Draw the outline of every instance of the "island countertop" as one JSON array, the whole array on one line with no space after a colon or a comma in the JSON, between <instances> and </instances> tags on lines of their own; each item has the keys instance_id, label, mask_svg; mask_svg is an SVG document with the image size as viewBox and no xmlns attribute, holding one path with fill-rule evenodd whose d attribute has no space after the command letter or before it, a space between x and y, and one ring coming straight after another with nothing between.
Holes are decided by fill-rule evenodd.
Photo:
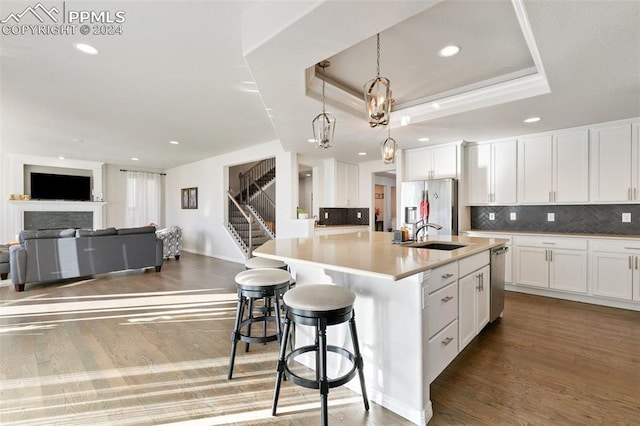
<instances>
[{"instance_id":1,"label":"island countertop","mask_svg":"<svg viewBox=\"0 0 640 426\"><path fill-rule=\"evenodd\" d=\"M393 233L368 231L347 234L325 235L306 238L279 239L268 241L252 253L257 256L290 262L304 263L325 267L332 270L363 275L375 276L396 281L452 262L460 259L507 243L507 239L458 236L429 236L425 241L465 244L467 246L454 250L448 251L416 248L401 244L394 244L392 240Z\"/></svg>"}]
</instances>

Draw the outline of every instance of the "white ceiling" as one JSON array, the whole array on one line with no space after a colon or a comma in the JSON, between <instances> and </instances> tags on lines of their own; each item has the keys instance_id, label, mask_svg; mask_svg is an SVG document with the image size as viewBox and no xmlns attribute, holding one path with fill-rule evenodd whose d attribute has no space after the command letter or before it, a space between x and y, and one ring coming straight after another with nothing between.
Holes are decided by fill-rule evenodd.
<instances>
[{"instance_id":1,"label":"white ceiling","mask_svg":"<svg viewBox=\"0 0 640 426\"><path fill-rule=\"evenodd\" d=\"M464 140L483 140L640 116L640 1L515 1L469 1L457 0L408 2L386 1L116 1L66 2L67 9L125 11L122 36L37 36L0 34L0 141L3 152L57 156L150 168L165 169L280 138L285 149L301 153L304 157L335 158L357 162L379 159L378 143L386 137L386 129L369 129L363 113L339 100L342 91L328 85L328 109L338 118L334 148L319 151L310 144L312 118L322 110L311 70L319 60L332 59L328 75L353 91L375 75L375 33L381 32L381 73L391 80L397 106L420 104L419 98L438 99L438 92L460 93L460 87L520 70L547 78L549 93L493 105L487 102L441 112L437 115L415 115L409 126L393 125L392 135L404 149L426 144L417 138L430 137L428 144ZM0 20L24 10L27 1L0 1ZM438 57L436 50L449 42L461 45L461 54L448 60ZM73 42L85 41L101 51L97 56L84 55L73 48ZM522 119L540 115L541 122L526 125ZM61 9L61 2L42 1L47 8L56 5ZM513 12L523 5L524 19ZM397 109L395 117L413 110ZM180 145L169 145L169 140L180 140Z\"/></svg>"}]
</instances>

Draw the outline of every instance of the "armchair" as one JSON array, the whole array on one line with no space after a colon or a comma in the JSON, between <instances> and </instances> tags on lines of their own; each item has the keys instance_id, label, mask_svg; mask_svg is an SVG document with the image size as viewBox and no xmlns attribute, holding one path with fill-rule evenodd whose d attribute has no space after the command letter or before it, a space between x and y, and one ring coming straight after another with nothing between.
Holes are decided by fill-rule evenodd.
<instances>
[{"instance_id":1,"label":"armchair","mask_svg":"<svg viewBox=\"0 0 640 426\"><path fill-rule=\"evenodd\" d=\"M177 226L173 226L156 231L156 236L163 241L163 258L167 259L172 256L174 256L176 260L179 260L181 254L182 248L181 240L182 236L182 230Z\"/></svg>"}]
</instances>

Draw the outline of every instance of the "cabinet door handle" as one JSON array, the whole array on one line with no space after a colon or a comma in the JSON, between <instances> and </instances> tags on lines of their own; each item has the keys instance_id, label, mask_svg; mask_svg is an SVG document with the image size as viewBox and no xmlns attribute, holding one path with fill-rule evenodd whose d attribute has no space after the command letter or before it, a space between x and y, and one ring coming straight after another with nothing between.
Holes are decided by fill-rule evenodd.
<instances>
[{"instance_id":1,"label":"cabinet door handle","mask_svg":"<svg viewBox=\"0 0 640 426\"><path fill-rule=\"evenodd\" d=\"M629 256L628 258L629 262L629 269L633 269L632 260L633 256Z\"/></svg>"},{"instance_id":2,"label":"cabinet door handle","mask_svg":"<svg viewBox=\"0 0 640 426\"><path fill-rule=\"evenodd\" d=\"M454 299L454 297L452 296L447 296L443 298L440 300L444 303L446 303Z\"/></svg>"},{"instance_id":3,"label":"cabinet door handle","mask_svg":"<svg viewBox=\"0 0 640 426\"><path fill-rule=\"evenodd\" d=\"M624 247L624 249L631 250L640 250L640 247Z\"/></svg>"},{"instance_id":4,"label":"cabinet door handle","mask_svg":"<svg viewBox=\"0 0 640 426\"><path fill-rule=\"evenodd\" d=\"M452 273L442 274L442 279L446 279L445 280L450 278L454 276L453 275Z\"/></svg>"},{"instance_id":5,"label":"cabinet door handle","mask_svg":"<svg viewBox=\"0 0 640 426\"><path fill-rule=\"evenodd\" d=\"M545 262L548 262L548 254L549 250L545 249Z\"/></svg>"},{"instance_id":6,"label":"cabinet door handle","mask_svg":"<svg viewBox=\"0 0 640 426\"><path fill-rule=\"evenodd\" d=\"M553 242L542 242L542 244L547 245L554 245L557 243Z\"/></svg>"},{"instance_id":7,"label":"cabinet door handle","mask_svg":"<svg viewBox=\"0 0 640 426\"><path fill-rule=\"evenodd\" d=\"M549 191L548 196L549 202L552 202L553 201L552 196L552 191Z\"/></svg>"},{"instance_id":8,"label":"cabinet door handle","mask_svg":"<svg viewBox=\"0 0 640 426\"><path fill-rule=\"evenodd\" d=\"M553 251L551 250L549 250L549 261L552 262L553 260Z\"/></svg>"},{"instance_id":9,"label":"cabinet door handle","mask_svg":"<svg viewBox=\"0 0 640 426\"><path fill-rule=\"evenodd\" d=\"M453 337L449 337L445 338L442 342L442 345L445 346L446 346L451 343L454 339Z\"/></svg>"},{"instance_id":10,"label":"cabinet door handle","mask_svg":"<svg viewBox=\"0 0 640 426\"><path fill-rule=\"evenodd\" d=\"M635 269L638 270L638 258L639 257L635 256Z\"/></svg>"},{"instance_id":11,"label":"cabinet door handle","mask_svg":"<svg viewBox=\"0 0 640 426\"><path fill-rule=\"evenodd\" d=\"M631 188L628 188L628 201L629 199L631 202L632 199L631 193L632 194Z\"/></svg>"}]
</instances>

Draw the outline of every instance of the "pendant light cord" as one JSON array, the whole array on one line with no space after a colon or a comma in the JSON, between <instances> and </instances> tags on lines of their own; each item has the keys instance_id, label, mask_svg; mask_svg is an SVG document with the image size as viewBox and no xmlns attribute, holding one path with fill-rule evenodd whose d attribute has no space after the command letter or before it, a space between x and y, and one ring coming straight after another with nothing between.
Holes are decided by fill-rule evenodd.
<instances>
[{"instance_id":1,"label":"pendant light cord","mask_svg":"<svg viewBox=\"0 0 640 426\"><path fill-rule=\"evenodd\" d=\"M381 77L380 76L380 37L378 32L377 34L377 78Z\"/></svg>"},{"instance_id":2,"label":"pendant light cord","mask_svg":"<svg viewBox=\"0 0 640 426\"><path fill-rule=\"evenodd\" d=\"M322 66L322 90L323 108L323 114L325 114L325 75L324 70L325 72L325 68L326 67Z\"/></svg>"}]
</instances>

